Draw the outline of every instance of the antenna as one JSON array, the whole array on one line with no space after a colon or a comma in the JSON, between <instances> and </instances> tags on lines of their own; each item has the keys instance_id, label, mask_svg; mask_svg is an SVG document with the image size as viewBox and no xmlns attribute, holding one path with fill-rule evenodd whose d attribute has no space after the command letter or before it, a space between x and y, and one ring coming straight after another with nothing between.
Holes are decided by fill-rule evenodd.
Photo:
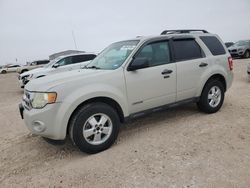
<instances>
[{"instance_id":1,"label":"antenna","mask_svg":"<svg viewBox=\"0 0 250 188\"><path fill-rule=\"evenodd\" d=\"M72 36L75 46L76 51L77 49L77 47L75 37L73 29L72 31Z\"/></svg>"}]
</instances>

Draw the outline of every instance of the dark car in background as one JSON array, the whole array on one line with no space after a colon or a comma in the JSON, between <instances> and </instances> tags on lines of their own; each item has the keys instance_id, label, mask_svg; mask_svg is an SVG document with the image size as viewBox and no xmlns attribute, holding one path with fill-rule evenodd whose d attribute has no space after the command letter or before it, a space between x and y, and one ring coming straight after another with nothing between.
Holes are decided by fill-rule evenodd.
<instances>
[{"instance_id":1,"label":"dark car in background","mask_svg":"<svg viewBox=\"0 0 250 188\"><path fill-rule=\"evenodd\" d=\"M250 40L241 40L237 42L233 45L228 48L229 51L232 57L248 58L250 58Z\"/></svg>"}]
</instances>

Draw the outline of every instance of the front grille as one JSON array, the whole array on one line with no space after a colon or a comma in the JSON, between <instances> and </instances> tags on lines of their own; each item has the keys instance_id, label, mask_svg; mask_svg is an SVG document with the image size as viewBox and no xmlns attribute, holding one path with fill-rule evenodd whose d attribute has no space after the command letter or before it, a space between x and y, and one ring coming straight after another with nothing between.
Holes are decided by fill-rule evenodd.
<instances>
[{"instance_id":1,"label":"front grille","mask_svg":"<svg viewBox=\"0 0 250 188\"><path fill-rule=\"evenodd\" d=\"M231 51L233 52L237 52L237 50L235 49L233 50Z\"/></svg>"}]
</instances>

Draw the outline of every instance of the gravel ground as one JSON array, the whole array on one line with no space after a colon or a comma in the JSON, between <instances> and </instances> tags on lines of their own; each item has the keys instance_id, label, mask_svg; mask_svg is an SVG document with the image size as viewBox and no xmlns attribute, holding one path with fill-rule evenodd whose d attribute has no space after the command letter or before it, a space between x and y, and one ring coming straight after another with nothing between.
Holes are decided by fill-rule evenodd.
<instances>
[{"instance_id":1,"label":"gravel ground","mask_svg":"<svg viewBox=\"0 0 250 188\"><path fill-rule=\"evenodd\" d=\"M222 108L218 113L210 115L200 113L194 104L179 107L145 117L126 124L122 128L115 145L106 151L93 155L89 155L82 153L68 141L64 145L56 146L48 144L41 137L30 135L19 115L17 106L21 99L23 91L18 87L17 74L0 75L0 187L129 187L218 187L222 188L237 187L250 187L250 84L247 80L246 71L247 64L250 60L235 60L235 77L233 85L226 94L225 102Z\"/></svg>"}]
</instances>

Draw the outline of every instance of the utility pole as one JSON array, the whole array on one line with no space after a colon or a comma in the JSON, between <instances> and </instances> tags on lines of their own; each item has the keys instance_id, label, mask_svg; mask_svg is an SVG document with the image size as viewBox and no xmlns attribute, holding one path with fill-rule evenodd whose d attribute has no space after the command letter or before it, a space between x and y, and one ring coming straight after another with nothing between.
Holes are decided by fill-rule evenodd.
<instances>
[{"instance_id":1,"label":"utility pole","mask_svg":"<svg viewBox=\"0 0 250 188\"><path fill-rule=\"evenodd\" d=\"M77 50L77 46L75 38L74 31L72 29L72 36L75 46L76 51Z\"/></svg>"}]
</instances>

